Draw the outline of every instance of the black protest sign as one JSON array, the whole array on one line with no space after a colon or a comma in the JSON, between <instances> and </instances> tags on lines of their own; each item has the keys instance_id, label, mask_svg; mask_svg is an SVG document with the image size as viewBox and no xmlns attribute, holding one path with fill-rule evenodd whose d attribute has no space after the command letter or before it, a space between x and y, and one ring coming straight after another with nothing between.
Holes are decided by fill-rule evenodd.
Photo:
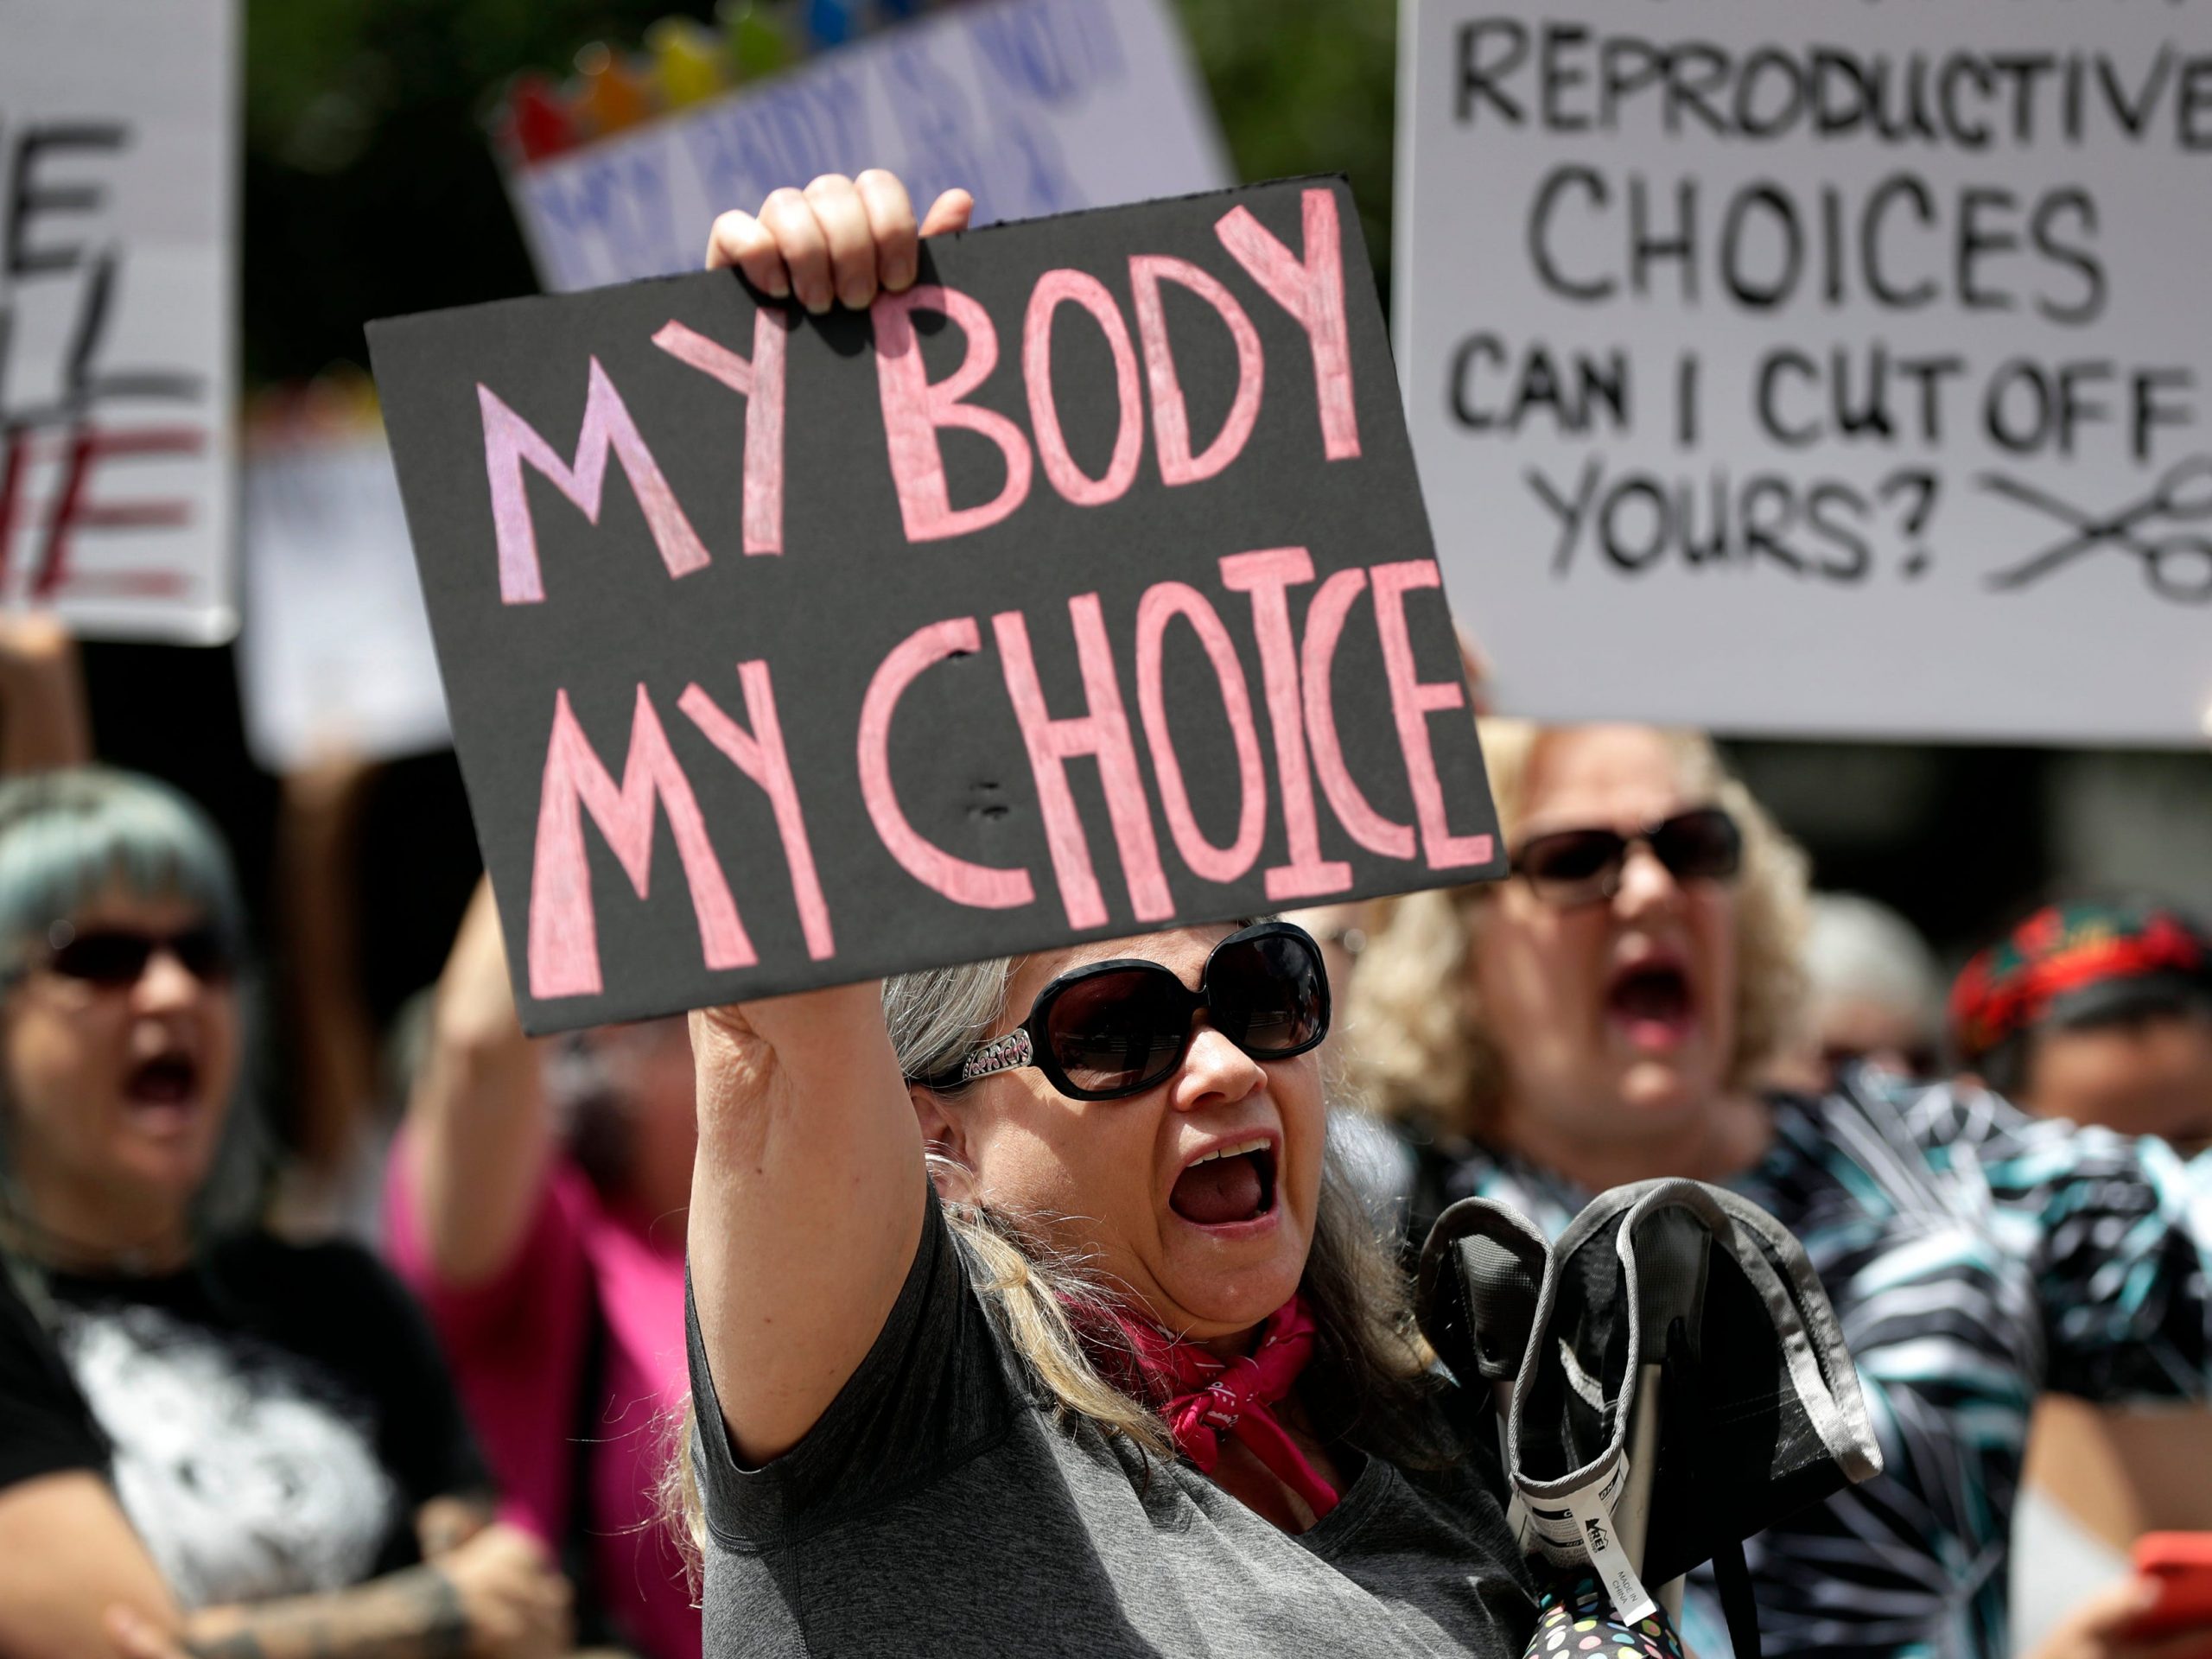
<instances>
[{"instance_id":1,"label":"black protest sign","mask_svg":"<svg viewBox=\"0 0 2212 1659\"><path fill-rule=\"evenodd\" d=\"M1003 226L929 242L915 289L817 320L762 299L725 271L373 324L370 340L471 800L501 912L525 1026L537 1031L649 1014L1051 945L1495 875L1501 853L1369 267L1342 182L1311 180Z\"/></svg>"}]
</instances>

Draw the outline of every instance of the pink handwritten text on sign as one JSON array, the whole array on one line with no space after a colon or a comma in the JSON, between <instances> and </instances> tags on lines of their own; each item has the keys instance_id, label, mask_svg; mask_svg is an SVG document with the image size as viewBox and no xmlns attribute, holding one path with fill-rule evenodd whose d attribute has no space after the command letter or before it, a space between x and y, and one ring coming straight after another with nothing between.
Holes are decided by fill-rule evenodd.
<instances>
[{"instance_id":1,"label":"pink handwritten text on sign","mask_svg":"<svg viewBox=\"0 0 2212 1659\"><path fill-rule=\"evenodd\" d=\"M1224 591L1257 568L1268 573L1251 591L1279 759L1272 794L1251 734L1251 696L1219 608L1186 583L1162 582L1146 591L1132 627L1168 610L1189 619L1205 641L1239 737L1243 801L1238 842L1226 851L1207 844L1184 801L1183 772L1165 715L1159 650L1141 653L1135 698L1146 718L1153 789L1166 802L1182 868L1200 881L1235 881L1251 866L1269 802L1289 826L1294 862L1267 873L1268 896L1282 901L1325 899L1352 887L1351 865L1323 859L1306 746L1311 744L1339 822L1365 846L1409 858L1415 832L1383 818L1358 794L1337 746L1329 682L1344 613L1332 608L1322 635L1310 623L1303 652L1289 626L1287 587L1313 575L1303 549L1224 558ZM658 798L677 829L709 967L739 966L745 940L719 874L697 869L688 830L698 811L642 690L620 791L603 760L584 750L565 701L556 709L540 830L540 876L530 899L532 994L547 997L599 988L589 885L583 876L580 819L587 813L618 849L641 896L647 888L640 848L650 842L650 803ZM1078 753L1095 756L1107 781L1116 849L1136 920L1159 924L1176 913L1170 880L1152 832L1150 801L1096 594L1073 596L1057 648L1073 641L1090 704L1082 714L1053 717L1037 683L1029 620L1019 611L990 617L1009 699L1023 729L1044 814L1054 878L1071 929L1097 929L1109 921L1082 821L1066 786L1065 761ZM888 656L874 675L855 750L867 806L885 847L916 881L963 906L998 910L1033 903L1037 888L1032 871L979 867L925 840L910 823L892 782L887 755L900 696L931 663L982 648L978 618L930 623ZM1420 681L1404 639L1403 594L1439 585L1433 560L1381 565L1357 574L1372 591L1398 721L1399 744L1420 817L1420 848L1432 870L1477 869L1492 858L1491 837L1451 834L1445 819L1427 717L1465 707L1465 688L1456 681ZM815 880L805 824L786 763L772 785L784 856L817 956L830 955L827 905ZM713 737L721 721L696 705L692 687L680 706ZM767 664L744 667L772 721ZM606 781L579 789L579 774Z\"/></svg>"},{"instance_id":2,"label":"pink handwritten text on sign","mask_svg":"<svg viewBox=\"0 0 2212 1659\"><path fill-rule=\"evenodd\" d=\"M1000 346L989 313L969 296L940 284L880 296L871 308L887 453L908 540L918 543L963 535L1001 521L1029 494L1033 463L1030 442L1011 418L965 400L996 368ZM1170 486L1202 482L1233 463L1249 439L1263 396L1264 365L1257 334L1241 303L1211 275L1185 261L1141 253L1129 260L1162 480ZM1119 498L1135 479L1141 423L1129 332L1104 284L1082 272L1052 270L1039 280L1028 308L1021 361L1047 477L1065 499L1096 506ZM670 575L682 577L709 560L615 385L595 358L588 365L588 402L572 463L488 386L478 385L498 539L502 599L514 605L543 599L535 527L523 480L525 464L550 480L594 524L598 522L610 454L631 483ZM1329 190L1305 192L1306 252L1296 257L1241 207L1216 227L1224 246L1302 325L1310 340L1320 423L1329 460L1356 459L1360 452L1346 332L1337 206ZM673 320L652 336L654 344L748 398L743 487L747 553L780 553L786 315L760 308L750 360ZM1077 303L1102 326L1115 353L1119 427L1114 457L1103 479L1088 478L1066 451L1052 382L1052 316L1062 302ZM1220 431L1196 455L1159 283L1168 280L1204 298L1234 338L1239 366L1236 400ZM1004 460L1005 484L994 500L965 510L950 507L938 434L950 426L973 432L995 445ZM951 377L928 382L911 319L916 311L937 312L965 334L968 355Z\"/></svg>"}]
</instances>

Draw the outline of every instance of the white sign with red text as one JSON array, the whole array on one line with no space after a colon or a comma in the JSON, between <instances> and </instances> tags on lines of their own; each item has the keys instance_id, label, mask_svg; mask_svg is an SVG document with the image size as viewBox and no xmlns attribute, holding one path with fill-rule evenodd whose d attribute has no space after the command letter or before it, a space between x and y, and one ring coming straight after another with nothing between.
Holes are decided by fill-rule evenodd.
<instances>
[{"instance_id":1,"label":"white sign with red text","mask_svg":"<svg viewBox=\"0 0 2212 1659\"><path fill-rule=\"evenodd\" d=\"M0 0L0 606L54 608L86 635L217 644L234 632L232 497L238 19L234 0Z\"/></svg>"}]
</instances>

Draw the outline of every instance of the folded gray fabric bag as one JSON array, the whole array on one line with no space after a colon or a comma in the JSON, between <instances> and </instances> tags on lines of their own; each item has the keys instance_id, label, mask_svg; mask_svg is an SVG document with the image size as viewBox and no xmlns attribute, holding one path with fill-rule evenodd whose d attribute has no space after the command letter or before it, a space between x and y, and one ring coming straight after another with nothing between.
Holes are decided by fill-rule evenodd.
<instances>
[{"instance_id":1,"label":"folded gray fabric bag","mask_svg":"<svg viewBox=\"0 0 2212 1659\"><path fill-rule=\"evenodd\" d=\"M1882 1462L1853 1368L1828 1300L1797 1241L1760 1208L1726 1190L1681 1179L1618 1187L1590 1203L1553 1245L1526 1219L1490 1199L1462 1200L1440 1217L1421 1255L1419 1292L1421 1323L1433 1347L1465 1386L1493 1385L1505 1421L1505 1461L1527 1546L1561 1568L1595 1571L1624 1619L1640 1618L1642 1585L1659 1585L1713 1560L1739 1659L1758 1652L1740 1542L1778 1519L1880 1471Z\"/></svg>"}]
</instances>

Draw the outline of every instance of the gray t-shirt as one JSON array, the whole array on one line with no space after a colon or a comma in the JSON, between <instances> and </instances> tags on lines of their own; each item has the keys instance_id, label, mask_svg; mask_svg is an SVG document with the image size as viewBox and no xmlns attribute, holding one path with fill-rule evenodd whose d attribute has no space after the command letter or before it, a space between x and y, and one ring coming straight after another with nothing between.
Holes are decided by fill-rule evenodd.
<instances>
[{"instance_id":1,"label":"gray t-shirt","mask_svg":"<svg viewBox=\"0 0 2212 1659\"><path fill-rule=\"evenodd\" d=\"M1152 1464L1088 1426L1058 1427L970 1287L949 1229L932 1199L915 1262L874 1347L817 1424L791 1452L755 1471L741 1468L731 1452L693 1313L690 1320L691 1376L702 1429L693 1446L706 1506L705 1649L708 1656L995 1655L1482 1656L1520 1659L1535 1610L1499 1505L1474 1465L1446 1473L1407 1471L1369 1456L1332 1512L1303 1536L1287 1535L1186 1465Z\"/></svg>"}]
</instances>

